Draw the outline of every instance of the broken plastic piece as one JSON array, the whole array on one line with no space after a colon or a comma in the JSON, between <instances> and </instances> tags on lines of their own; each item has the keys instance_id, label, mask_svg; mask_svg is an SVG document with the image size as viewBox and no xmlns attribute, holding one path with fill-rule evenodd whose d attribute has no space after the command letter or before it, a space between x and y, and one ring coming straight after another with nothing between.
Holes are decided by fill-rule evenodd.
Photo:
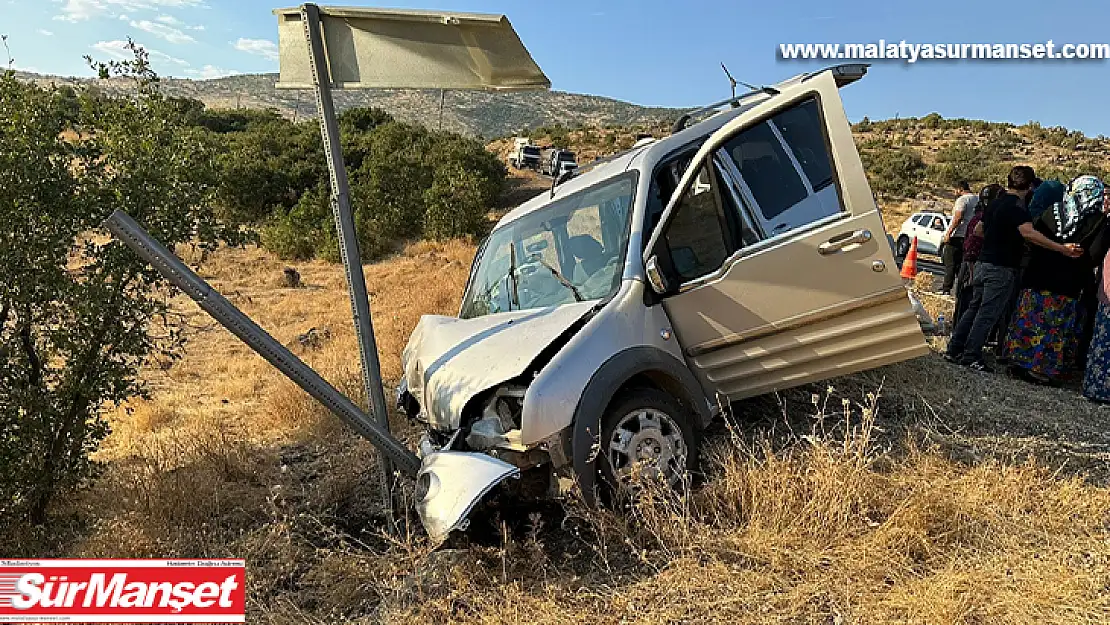
<instances>
[{"instance_id":1,"label":"broken plastic piece","mask_svg":"<svg viewBox=\"0 0 1110 625\"><path fill-rule=\"evenodd\" d=\"M468 524L468 516L478 502L495 487L509 477L519 476L520 471L517 467L484 454L468 452L440 451L424 456L416 481L416 509L429 536L434 543L442 543L454 530L465 530Z\"/></svg>"}]
</instances>

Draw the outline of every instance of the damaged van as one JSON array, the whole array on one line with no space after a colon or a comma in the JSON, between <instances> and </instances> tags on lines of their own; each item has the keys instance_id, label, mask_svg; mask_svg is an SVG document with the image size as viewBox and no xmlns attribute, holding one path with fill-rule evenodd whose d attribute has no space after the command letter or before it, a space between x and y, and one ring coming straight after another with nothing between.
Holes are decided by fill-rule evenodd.
<instances>
[{"instance_id":1,"label":"damaged van","mask_svg":"<svg viewBox=\"0 0 1110 625\"><path fill-rule=\"evenodd\" d=\"M683 117L666 139L641 141L629 151L592 165L504 216L477 252L457 317L424 316L403 352L404 377L397 402L426 428L416 505L431 535L444 535L461 526L474 503L499 483L530 496L549 496L575 481L588 500L597 488L632 488L634 469L677 485L697 464L701 432L729 402L917 357L929 351L897 268L839 96L839 89L865 76L866 65L850 65L804 74Z\"/></svg>"}]
</instances>

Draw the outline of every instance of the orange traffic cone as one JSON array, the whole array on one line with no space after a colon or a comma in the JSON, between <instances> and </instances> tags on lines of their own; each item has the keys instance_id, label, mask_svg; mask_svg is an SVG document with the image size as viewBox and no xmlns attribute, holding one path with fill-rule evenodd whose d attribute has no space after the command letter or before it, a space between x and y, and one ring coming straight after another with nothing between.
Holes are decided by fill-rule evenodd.
<instances>
[{"instance_id":1,"label":"orange traffic cone","mask_svg":"<svg viewBox=\"0 0 1110 625\"><path fill-rule=\"evenodd\" d=\"M918 270L917 264L918 258L918 238L914 237L909 250L903 262L900 275L903 279L912 280L917 276Z\"/></svg>"}]
</instances>

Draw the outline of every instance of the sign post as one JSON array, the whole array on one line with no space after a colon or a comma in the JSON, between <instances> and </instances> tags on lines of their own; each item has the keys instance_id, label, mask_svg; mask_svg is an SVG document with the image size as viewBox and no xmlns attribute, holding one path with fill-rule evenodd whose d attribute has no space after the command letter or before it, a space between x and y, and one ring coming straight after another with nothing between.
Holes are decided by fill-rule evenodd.
<instances>
[{"instance_id":1,"label":"sign post","mask_svg":"<svg viewBox=\"0 0 1110 625\"><path fill-rule=\"evenodd\" d=\"M324 7L309 3L294 9L278 9L280 74L278 88L314 89L332 194L331 201L338 234L340 253L346 272L366 394L376 424L388 435L389 421L374 333L332 90L348 88L414 88L442 90L453 89L533 90L550 88L550 82L530 56L506 18L500 15L366 8ZM382 488L392 530L394 502L392 468L388 457L382 453Z\"/></svg>"},{"instance_id":2,"label":"sign post","mask_svg":"<svg viewBox=\"0 0 1110 625\"><path fill-rule=\"evenodd\" d=\"M338 233L340 255L345 268L362 370L362 378L371 412L380 427L390 432L389 418L380 371L380 365L353 212L351 207L349 185L331 87L319 8L314 4L305 4L300 8L307 43L322 139L329 172L332 194L331 203ZM390 461L383 454L379 454L381 465L381 484L383 499L386 504L387 525L392 532L394 524L393 470Z\"/></svg>"}]
</instances>

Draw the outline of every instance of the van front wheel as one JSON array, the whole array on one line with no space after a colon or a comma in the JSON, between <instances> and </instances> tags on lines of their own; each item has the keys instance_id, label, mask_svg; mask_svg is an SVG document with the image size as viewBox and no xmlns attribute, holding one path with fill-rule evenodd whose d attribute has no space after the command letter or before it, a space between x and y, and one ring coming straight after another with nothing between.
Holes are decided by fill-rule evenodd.
<instances>
[{"instance_id":1,"label":"van front wheel","mask_svg":"<svg viewBox=\"0 0 1110 625\"><path fill-rule=\"evenodd\" d=\"M673 488L679 488L684 484L690 472L696 468L698 453L698 439L686 413L675 399L666 393L652 388L637 388L621 394L611 403L603 421L599 466L600 473L609 493L635 497L646 482L664 483Z\"/></svg>"}]
</instances>

